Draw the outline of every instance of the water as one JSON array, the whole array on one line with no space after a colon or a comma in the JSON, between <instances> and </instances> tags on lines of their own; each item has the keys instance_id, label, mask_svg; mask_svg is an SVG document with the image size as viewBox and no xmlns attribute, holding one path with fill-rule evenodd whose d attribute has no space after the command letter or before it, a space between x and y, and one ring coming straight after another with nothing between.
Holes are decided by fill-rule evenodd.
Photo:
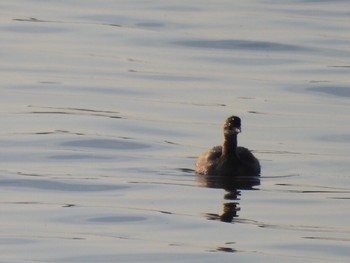
<instances>
[{"instance_id":1,"label":"water","mask_svg":"<svg viewBox=\"0 0 350 263\"><path fill-rule=\"evenodd\" d=\"M156 1L59 1L16 1L1 3L1 86L0 181L1 213L0 258L2 262L230 262L346 262L350 255L349 201L350 195L349 118L350 70L349 2L345 1L190 1L183 3ZM243 131L239 138L239 144L252 149L263 165L261 181L250 189L235 189L216 179L196 176L193 171L196 157L210 147L221 143L223 120L234 113L242 118Z\"/></svg>"}]
</instances>

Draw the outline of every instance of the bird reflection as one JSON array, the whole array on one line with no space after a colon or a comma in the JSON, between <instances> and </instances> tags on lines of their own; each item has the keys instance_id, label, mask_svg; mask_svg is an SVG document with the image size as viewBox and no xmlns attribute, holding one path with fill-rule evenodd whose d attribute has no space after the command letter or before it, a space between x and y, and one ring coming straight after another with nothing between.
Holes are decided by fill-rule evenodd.
<instances>
[{"instance_id":1,"label":"bird reflection","mask_svg":"<svg viewBox=\"0 0 350 263\"><path fill-rule=\"evenodd\" d=\"M207 213L205 217L209 220L216 220L229 223L234 222L234 219L238 217L238 212L240 211L239 202L241 198L241 190L253 190L255 186L260 185L260 177L235 177L219 176L197 175L197 179L200 185L201 186L211 188L217 188L226 190L226 193L224 195L224 199L229 201L224 202L223 207L223 212L220 214Z\"/></svg>"}]
</instances>

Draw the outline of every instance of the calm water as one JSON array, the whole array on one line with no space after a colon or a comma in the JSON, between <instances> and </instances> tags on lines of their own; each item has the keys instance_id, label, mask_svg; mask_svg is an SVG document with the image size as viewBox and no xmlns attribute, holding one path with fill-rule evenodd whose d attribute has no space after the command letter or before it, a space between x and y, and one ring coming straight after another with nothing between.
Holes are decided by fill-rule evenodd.
<instances>
[{"instance_id":1,"label":"calm water","mask_svg":"<svg viewBox=\"0 0 350 263\"><path fill-rule=\"evenodd\" d=\"M0 262L270 262L346 262L350 256L350 173L350 99L350 3L346 1L188 1L181 3L170 1L24 1L17 0L0 3L1 62L0 203L1 211ZM252 189L235 189L214 178L196 176L193 171L196 157L208 148L222 142L222 121L233 113L243 119L243 130L238 143L252 149L263 165L261 182Z\"/></svg>"}]
</instances>

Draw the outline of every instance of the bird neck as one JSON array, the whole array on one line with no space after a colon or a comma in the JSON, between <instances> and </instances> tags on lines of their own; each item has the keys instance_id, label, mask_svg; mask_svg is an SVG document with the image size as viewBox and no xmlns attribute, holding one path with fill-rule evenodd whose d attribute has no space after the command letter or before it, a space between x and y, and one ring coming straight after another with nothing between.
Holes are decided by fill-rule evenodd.
<instances>
[{"instance_id":1,"label":"bird neck","mask_svg":"<svg viewBox=\"0 0 350 263\"><path fill-rule=\"evenodd\" d=\"M232 134L228 135L225 135L225 140L223 145L223 149L222 153L227 157L230 157L237 158L237 134Z\"/></svg>"}]
</instances>

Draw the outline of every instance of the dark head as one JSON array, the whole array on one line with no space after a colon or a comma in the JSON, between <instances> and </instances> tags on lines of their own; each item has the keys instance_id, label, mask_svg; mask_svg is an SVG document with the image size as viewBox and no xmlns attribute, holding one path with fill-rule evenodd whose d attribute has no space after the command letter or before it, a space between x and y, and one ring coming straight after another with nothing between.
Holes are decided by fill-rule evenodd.
<instances>
[{"instance_id":1,"label":"dark head","mask_svg":"<svg viewBox=\"0 0 350 263\"><path fill-rule=\"evenodd\" d=\"M232 135L236 135L241 132L241 120L239 117L235 116L230 116L232 117L227 118L224 125L224 135L227 136Z\"/></svg>"}]
</instances>

